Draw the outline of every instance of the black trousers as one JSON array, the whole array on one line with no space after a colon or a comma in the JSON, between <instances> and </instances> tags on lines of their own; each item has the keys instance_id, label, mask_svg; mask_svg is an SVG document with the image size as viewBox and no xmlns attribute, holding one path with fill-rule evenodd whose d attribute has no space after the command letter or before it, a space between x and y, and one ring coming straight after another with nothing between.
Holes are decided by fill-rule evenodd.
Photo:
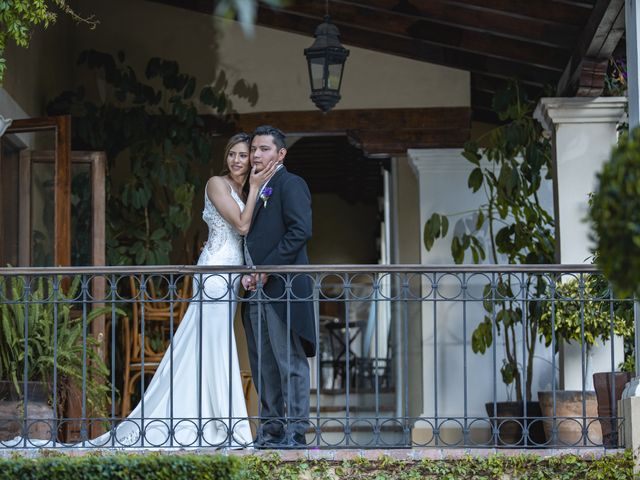
<instances>
[{"instance_id":1,"label":"black trousers","mask_svg":"<svg viewBox=\"0 0 640 480\"><path fill-rule=\"evenodd\" d=\"M299 337L296 333L287 330L287 321L280 318L271 305L264 303L250 302L244 310L243 319L247 342L253 381L260 398L259 414L260 420L259 436L265 433L277 436L296 433L304 434L308 427L310 387L309 364Z\"/></svg>"}]
</instances>

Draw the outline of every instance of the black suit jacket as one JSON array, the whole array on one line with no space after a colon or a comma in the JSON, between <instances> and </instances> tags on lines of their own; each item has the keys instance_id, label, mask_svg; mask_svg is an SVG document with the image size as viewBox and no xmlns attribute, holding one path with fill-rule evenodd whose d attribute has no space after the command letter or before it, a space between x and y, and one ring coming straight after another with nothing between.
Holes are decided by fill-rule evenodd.
<instances>
[{"instance_id":1,"label":"black suit jacket","mask_svg":"<svg viewBox=\"0 0 640 480\"><path fill-rule=\"evenodd\" d=\"M247 247L254 265L307 265L308 261L306 245L312 234L312 221L311 196L306 182L300 177L290 173L283 166L273 175L267 186L273 190L265 206L260 198L254 212L250 230L246 237ZM306 355L314 357L317 343L313 302L313 290L310 276L301 274L291 275L291 290L285 289L286 275L270 275L264 289L265 297L282 300L270 302L282 321L287 322L288 314L292 330L300 336ZM256 292L248 292L247 296L256 298Z\"/></svg>"}]
</instances>

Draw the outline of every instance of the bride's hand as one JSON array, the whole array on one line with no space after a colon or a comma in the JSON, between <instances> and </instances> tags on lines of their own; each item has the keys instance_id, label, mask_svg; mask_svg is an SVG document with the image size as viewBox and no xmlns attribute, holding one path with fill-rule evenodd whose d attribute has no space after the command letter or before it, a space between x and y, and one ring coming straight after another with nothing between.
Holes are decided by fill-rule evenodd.
<instances>
[{"instance_id":1,"label":"bride's hand","mask_svg":"<svg viewBox=\"0 0 640 480\"><path fill-rule=\"evenodd\" d=\"M275 171L278 165L277 161L272 161L261 171L256 173L256 167L254 166L251 171L249 181L251 187L259 188L268 181Z\"/></svg>"}]
</instances>

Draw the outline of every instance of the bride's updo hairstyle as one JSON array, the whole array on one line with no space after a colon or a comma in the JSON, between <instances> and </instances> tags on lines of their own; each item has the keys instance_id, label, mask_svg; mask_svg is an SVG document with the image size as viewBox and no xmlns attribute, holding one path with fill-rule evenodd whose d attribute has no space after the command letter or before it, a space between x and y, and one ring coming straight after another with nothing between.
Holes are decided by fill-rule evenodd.
<instances>
[{"instance_id":1,"label":"bride's updo hairstyle","mask_svg":"<svg viewBox=\"0 0 640 480\"><path fill-rule=\"evenodd\" d=\"M225 148L223 160L223 166L221 170L219 175L222 176L229 174L229 170L227 161L230 150L236 145L240 143L246 143L250 151L251 143L251 135L241 132L233 135L228 141Z\"/></svg>"}]
</instances>

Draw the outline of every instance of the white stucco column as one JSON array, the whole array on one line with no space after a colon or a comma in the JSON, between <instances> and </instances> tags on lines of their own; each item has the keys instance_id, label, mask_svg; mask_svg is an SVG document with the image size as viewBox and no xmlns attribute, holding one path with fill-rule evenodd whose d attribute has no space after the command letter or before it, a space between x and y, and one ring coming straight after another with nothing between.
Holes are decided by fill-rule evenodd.
<instances>
[{"instance_id":1,"label":"white stucco column","mask_svg":"<svg viewBox=\"0 0 640 480\"><path fill-rule=\"evenodd\" d=\"M595 190L596 174L609 157L613 146L617 140L616 128L623 115L626 102L625 97L612 97L584 98L542 98L536 109L535 116L552 133L553 139L554 169L554 203L556 227L556 258L558 263L567 264L590 263L592 245L589 239L589 225L585 221L587 213L589 194Z\"/></svg>"},{"instance_id":2,"label":"white stucco column","mask_svg":"<svg viewBox=\"0 0 640 480\"><path fill-rule=\"evenodd\" d=\"M452 305L442 302L434 312L433 302L421 302L422 332L421 346L422 352L422 395L423 403L420 417L431 418L435 416L460 415L462 411L463 385L452 380L462 378L463 371L462 334L459 321L447 322L448 318L459 318L458 312L450 312ZM454 264L450 251L452 224L447 240L438 240L430 251L426 250L422 237L425 223L433 212L449 214L467 210L478 202L468 188L464 187L473 165L462 157L462 149L417 149L408 151L408 160L418 180L419 190L419 214L420 248L420 264ZM414 441L421 443L426 442L434 435L431 424L417 425L413 430ZM474 415L484 414L482 403L470 406ZM428 290L423 279L423 295ZM440 435L447 435L443 428ZM437 329L437 340L434 334Z\"/></svg>"},{"instance_id":3,"label":"white stucco column","mask_svg":"<svg viewBox=\"0 0 640 480\"><path fill-rule=\"evenodd\" d=\"M552 134L554 181L554 208L556 227L556 262L563 264L591 264L592 243L589 238L590 226L586 221L589 195L596 189L596 174L609 158L612 148L617 142L617 126L624 113L627 98L621 97L577 98L542 98L534 114ZM560 387L569 390L582 390L582 345L576 342L562 344L561 355ZM591 372L611 371L611 343L607 342L590 350L584 389L593 390ZM614 367L623 360L624 352L622 338L614 337Z\"/></svg>"},{"instance_id":4,"label":"white stucco column","mask_svg":"<svg viewBox=\"0 0 640 480\"><path fill-rule=\"evenodd\" d=\"M625 0L625 22L626 42L627 76L627 92L629 104L629 126L631 130L638 126L640 122L640 79L638 75L640 48L638 35L640 30L640 13L636 0Z\"/></svg>"}]
</instances>

